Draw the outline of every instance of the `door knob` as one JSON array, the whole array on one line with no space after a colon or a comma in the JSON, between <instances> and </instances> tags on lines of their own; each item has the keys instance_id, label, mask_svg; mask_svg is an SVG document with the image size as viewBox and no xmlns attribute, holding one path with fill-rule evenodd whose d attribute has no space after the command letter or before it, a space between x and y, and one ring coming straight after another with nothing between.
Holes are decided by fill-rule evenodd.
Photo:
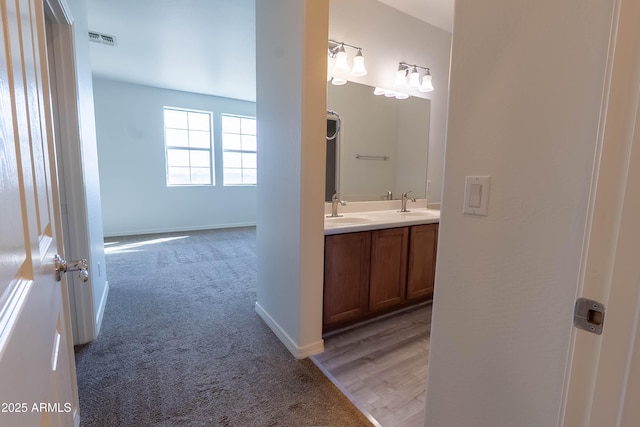
<instances>
[{"instance_id":1,"label":"door knob","mask_svg":"<svg viewBox=\"0 0 640 427\"><path fill-rule=\"evenodd\" d=\"M87 282L89 278L88 267L88 263L87 259L83 259L74 261L67 262L57 254L54 256L56 275L56 281L60 281L63 273L70 271L79 271L79 277L83 282Z\"/></svg>"}]
</instances>

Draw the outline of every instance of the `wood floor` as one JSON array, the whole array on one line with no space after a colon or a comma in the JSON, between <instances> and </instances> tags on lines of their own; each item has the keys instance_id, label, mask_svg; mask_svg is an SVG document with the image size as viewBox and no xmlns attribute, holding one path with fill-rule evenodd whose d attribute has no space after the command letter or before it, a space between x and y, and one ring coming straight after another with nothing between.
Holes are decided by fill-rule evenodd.
<instances>
[{"instance_id":1,"label":"wood floor","mask_svg":"<svg viewBox=\"0 0 640 427\"><path fill-rule=\"evenodd\" d=\"M325 352L311 358L323 371L352 401L374 424L384 427L422 427L424 423L424 415L431 316L431 304L429 303L392 316L361 325L325 338Z\"/></svg>"}]
</instances>

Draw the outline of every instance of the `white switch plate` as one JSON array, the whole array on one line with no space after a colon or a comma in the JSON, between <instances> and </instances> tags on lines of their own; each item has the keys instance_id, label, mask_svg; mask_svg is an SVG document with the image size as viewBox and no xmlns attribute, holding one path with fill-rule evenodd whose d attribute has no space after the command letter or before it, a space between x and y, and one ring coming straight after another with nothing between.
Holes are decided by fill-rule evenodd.
<instances>
[{"instance_id":1,"label":"white switch plate","mask_svg":"<svg viewBox=\"0 0 640 427\"><path fill-rule=\"evenodd\" d=\"M463 213L467 214L487 216L488 214L488 200L490 185L490 176L465 176L465 189L463 209Z\"/></svg>"}]
</instances>

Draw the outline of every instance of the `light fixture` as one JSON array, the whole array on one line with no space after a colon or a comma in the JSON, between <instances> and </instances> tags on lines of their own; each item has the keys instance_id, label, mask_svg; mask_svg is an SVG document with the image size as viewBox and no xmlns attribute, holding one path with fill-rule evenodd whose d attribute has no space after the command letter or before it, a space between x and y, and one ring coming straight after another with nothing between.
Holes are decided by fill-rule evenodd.
<instances>
[{"instance_id":1,"label":"light fixture","mask_svg":"<svg viewBox=\"0 0 640 427\"><path fill-rule=\"evenodd\" d=\"M431 73L429 68L413 64L409 64L404 62L400 62L396 73L395 86L400 87L406 87L411 90L418 90L421 92L430 92L434 90ZM420 75L418 69L426 70L422 78L422 82L420 82Z\"/></svg>"},{"instance_id":2,"label":"light fixture","mask_svg":"<svg viewBox=\"0 0 640 427\"><path fill-rule=\"evenodd\" d=\"M353 68L351 72L352 76L363 76L367 74L367 71L364 65L364 58L362 54L362 50L358 49L356 55L353 60Z\"/></svg>"},{"instance_id":3,"label":"light fixture","mask_svg":"<svg viewBox=\"0 0 640 427\"><path fill-rule=\"evenodd\" d=\"M407 67L402 64L400 64L396 73L395 85L399 87L401 87L406 86L407 82L406 79L407 71Z\"/></svg>"},{"instance_id":4,"label":"light fixture","mask_svg":"<svg viewBox=\"0 0 640 427\"><path fill-rule=\"evenodd\" d=\"M362 48L345 43L329 40L328 49L328 74L327 81L332 80L333 84L338 85L345 84L347 81L344 76L340 76L336 77L336 74L341 75L349 73L353 76L363 76L367 74L367 71L364 64L364 57L362 53ZM348 57L344 46L358 50L353 60L353 67L350 69L348 62Z\"/></svg>"},{"instance_id":5,"label":"light fixture","mask_svg":"<svg viewBox=\"0 0 640 427\"><path fill-rule=\"evenodd\" d=\"M434 90L434 87L432 83L432 76L431 76L429 68L428 67L425 74L423 77L422 83L419 89L420 92L430 92Z\"/></svg>"},{"instance_id":6,"label":"light fixture","mask_svg":"<svg viewBox=\"0 0 640 427\"><path fill-rule=\"evenodd\" d=\"M337 73L345 73L349 72L349 66L347 60L347 54L344 48L344 44L340 44L337 50L336 55L336 61L334 67L334 71Z\"/></svg>"},{"instance_id":7,"label":"light fixture","mask_svg":"<svg viewBox=\"0 0 640 427\"><path fill-rule=\"evenodd\" d=\"M409 74L409 81L408 88L414 90L419 88L420 86L419 74L416 67L414 66L411 70Z\"/></svg>"},{"instance_id":8,"label":"light fixture","mask_svg":"<svg viewBox=\"0 0 640 427\"><path fill-rule=\"evenodd\" d=\"M332 84L337 86L340 85L345 85L347 82L347 80L339 77L334 76L331 81Z\"/></svg>"},{"instance_id":9,"label":"light fixture","mask_svg":"<svg viewBox=\"0 0 640 427\"><path fill-rule=\"evenodd\" d=\"M374 95L379 96L383 95L388 98L395 98L400 100L409 98L410 96L409 94L402 92L395 91L379 87L375 87L374 91Z\"/></svg>"}]
</instances>

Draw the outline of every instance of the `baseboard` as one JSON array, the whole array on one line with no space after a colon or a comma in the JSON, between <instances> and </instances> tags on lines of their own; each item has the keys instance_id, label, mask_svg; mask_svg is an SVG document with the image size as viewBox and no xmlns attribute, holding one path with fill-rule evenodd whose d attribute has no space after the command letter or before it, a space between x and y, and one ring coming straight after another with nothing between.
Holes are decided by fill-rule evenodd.
<instances>
[{"instance_id":1,"label":"baseboard","mask_svg":"<svg viewBox=\"0 0 640 427\"><path fill-rule=\"evenodd\" d=\"M109 283L107 279L104 287L99 306L97 309L96 318L96 338L99 334L104 314L108 296L109 292Z\"/></svg>"},{"instance_id":2,"label":"baseboard","mask_svg":"<svg viewBox=\"0 0 640 427\"><path fill-rule=\"evenodd\" d=\"M255 304L255 311L269 327L296 359L303 359L313 355L324 351L324 342L322 339L315 343L301 347L297 345L297 344L271 316L262 308L257 301Z\"/></svg>"},{"instance_id":3,"label":"baseboard","mask_svg":"<svg viewBox=\"0 0 640 427\"><path fill-rule=\"evenodd\" d=\"M257 222L253 222L224 224L206 225L187 227L172 227L152 229L133 230L112 232L105 232L103 237L116 237L140 235L164 233L198 231L205 230L229 228L248 227L255 227Z\"/></svg>"}]
</instances>

